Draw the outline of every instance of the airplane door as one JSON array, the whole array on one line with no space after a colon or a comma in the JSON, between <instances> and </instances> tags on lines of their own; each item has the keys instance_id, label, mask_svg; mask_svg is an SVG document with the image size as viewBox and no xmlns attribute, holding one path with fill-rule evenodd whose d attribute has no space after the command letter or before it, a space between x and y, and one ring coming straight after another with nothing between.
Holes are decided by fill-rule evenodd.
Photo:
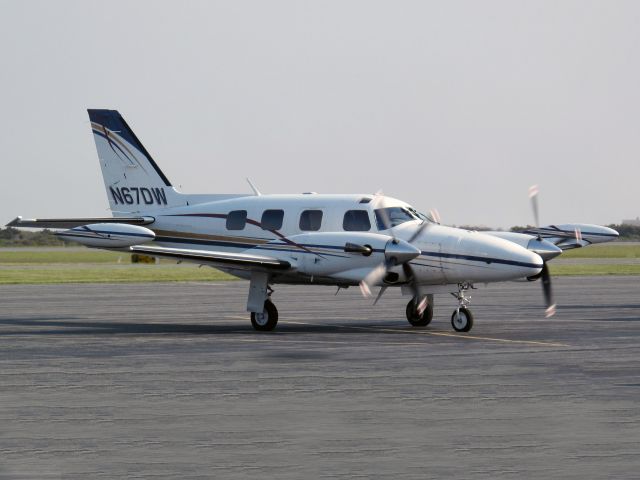
<instances>
[{"instance_id":1,"label":"airplane door","mask_svg":"<svg viewBox=\"0 0 640 480\"><path fill-rule=\"evenodd\" d=\"M442 239L429 239L427 234L427 239L419 245L419 247L423 253L421 257L414 262L420 266L421 272L420 276L430 283L446 283L446 276L444 271L446 268L446 260L442 255L443 250Z\"/></svg>"},{"instance_id":2,"label":"airplane door","mask_svg":"<svg viewBox=\"0 0 640 480\"><path fill-rule=\"evenodd\" d=\"M295 226L299 234L303 235L308 239L309 249L315 251L319 248L322 242L319 243L313 240L315 233L320 233L325 225L329 220L326 216L324 207L307 207L299 210L296 220L297 224ZM300 261L304 270L308 272L321 272L325 266L327 258L322 256L314 255L310 253L302 253Z\"/></svg>"}]
</instances>

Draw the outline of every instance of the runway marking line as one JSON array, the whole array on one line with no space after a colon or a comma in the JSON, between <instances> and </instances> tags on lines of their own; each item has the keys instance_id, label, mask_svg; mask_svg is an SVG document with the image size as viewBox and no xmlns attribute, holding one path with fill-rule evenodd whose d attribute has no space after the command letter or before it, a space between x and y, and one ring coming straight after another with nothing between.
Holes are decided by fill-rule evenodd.
<instances>
[{"instance_id":1,"label":"runway marking line","mask_svg":"<svg viewBox=\"0 0 640 480\"><path fill-rule=\"evenodd\" d=\"M369 345L369 343L353 341L317 340L293 340L281 339L274 335L270 335L266 336L262 336L259 338L229 338L223 339L235 342L262 343L277 344L292 344L300 346L304 344L334 345L363 346ZM383 346L418 346L422 347L426 344L423 342L385 342Z\"/></svg>"},{"instance_id":2,"label":"runway marking line","mask_svg":"<svg viewBox=\"0 0 640 480\"><path fill-rule=\"evenodd\" d=\"M307 322L294 321L290 320L285 320L280 323L314 326L318 327L327 326L337 328L377 331L400 334L422 335L452 337L458 339L490 341L502 343L507 343L557 347L568 347L571 345L557 342L538 341L530 340L516 340L492 337L486 337L473 335L452 333L441 331L429 331L385 328L383 327L367 327L349 326L334 324L315 324ZM230 316L226 318L246 320L246 317L236 316Z\"/></svg>"},{"instance_id":3,"label":"runway marking line","mask_svg":"<svg viewBox=\"0 0 640 480\"><path fill-rule=\"evenodd\" d=\"M380 331L399 334L414 334L451 337L459 339L478 340L491 341L504 343L527 344L544 346L563 347L567 347L570 345L556 342L519 340L515 340L491 337L486 337L463 334L457 334L440 331L424 331L400 329L393 329L377 327L364 327L329 324L329 326L340 328L377 331ZM301 322L287 321L282 322L286 323L317 326L323 325Z\"/></svg>"}]
</instances>

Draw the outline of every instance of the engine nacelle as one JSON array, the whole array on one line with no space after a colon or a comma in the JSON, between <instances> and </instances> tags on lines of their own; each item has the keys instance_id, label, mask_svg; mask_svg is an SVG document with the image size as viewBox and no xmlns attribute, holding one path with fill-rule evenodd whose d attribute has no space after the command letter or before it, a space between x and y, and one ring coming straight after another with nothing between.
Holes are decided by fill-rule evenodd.
<instances>
[{"instance_id":1,"label":"engine nacelle","mask_svg":"<svg viewBox=\"0 0 640 480\"><path fill-rule=\"evenodd\" d=\"M483 233L510 241L519 245L541 256L546 261L553 259L562 253L562 249L547 240L543 239L531 234L518 233L514 232L494 231L487 232L481 232Z\"/></svg>"},{"instance_id":2,"label":"engine nacelle","mask_svg":"<svg viewBox=\"0 0 640 480\"><path fill-rule=\"evenodd\" d=\"M133 246L149 242L155 239L155 233L151 230L141 226L125 224L111 223L99 223L76 227L62 232L58 232L55 234L61 238L79 243L89 247L108 248L117 248Z\"/></svg>"}]
</instances>

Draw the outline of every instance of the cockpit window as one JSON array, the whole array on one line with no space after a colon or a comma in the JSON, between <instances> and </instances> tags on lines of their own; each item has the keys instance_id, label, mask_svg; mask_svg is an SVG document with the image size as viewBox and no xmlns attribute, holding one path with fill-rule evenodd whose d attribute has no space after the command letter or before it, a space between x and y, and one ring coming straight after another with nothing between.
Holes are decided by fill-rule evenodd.
<instances>
[{"instance_id":1,"label":"cockpit window","mask_svg":"<svg viewBox=\"0 0 640 480\"><path fill-rule=\"evenodd\" d=\"M388 228L391 228L406 222L421 219L418 215L403 207L388 207L388 208L375 209L376 222L379 230L384 230Z\"/></svg>"},{"instance_id":2,"label":"cockpit window","mask_svg":"<svg viewBox=\"0 0 640 480\"><path fill-rule=\"evenodd\" d=\"M433 223L439 223L433 218L432 218L431 214L427 215L418 211L411 207L408 207L409 211L420 219L424 221L427 221Z\"/></svg>"}]
</instances>

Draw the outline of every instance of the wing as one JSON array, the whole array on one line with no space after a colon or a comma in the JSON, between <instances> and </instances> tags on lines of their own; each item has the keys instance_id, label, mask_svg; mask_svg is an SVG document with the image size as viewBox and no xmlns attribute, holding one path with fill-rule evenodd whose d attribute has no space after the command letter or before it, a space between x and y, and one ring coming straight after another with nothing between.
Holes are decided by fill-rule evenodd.
<instances>
[{"instance_id":1,"label":"wing","mask_svg":"<svg viewBox=\"0 0 640 480\"><path fill-rule=\"evenodd\" d=\"M136 225L147 225L152 223L156 220L152 217L118 217L96 218L78 218L74 219L68 218L46 219L24 219L19 216L5 226L9 227L38 228L44 228L63 229L72 228L89 224L104 223L114 223Z\"/></svg>"},{"instance_id":2,"label":"wing","mask_svg":"<svg viewBox=\"0 0 640 480\"><path fill-rule=\"evenodd\" d=\"M165 257L183 261L209 265L215 267L231 267L246 270L256 270L279 271L287 270L291 268L291 263L276 258L243 253L235 253L212 251L196 250L172 248L149 246L135 246L128 249L133 253L137 253L152 256Z\"/></svg>"},{"instance_id":3,"label":"wing","mask_svg":"<svg viewBox=\"0 0 640 480\"><path fill-rule=\"evenodd\" d=\"M608 227L590 224L573 224L550 225L538 228L531 228L523 231L522 233L542 238L554 244L563 250L585 247L592 244L612 241L617 239L619 235L618 232Z\"/></svg>"}]
</instances>

